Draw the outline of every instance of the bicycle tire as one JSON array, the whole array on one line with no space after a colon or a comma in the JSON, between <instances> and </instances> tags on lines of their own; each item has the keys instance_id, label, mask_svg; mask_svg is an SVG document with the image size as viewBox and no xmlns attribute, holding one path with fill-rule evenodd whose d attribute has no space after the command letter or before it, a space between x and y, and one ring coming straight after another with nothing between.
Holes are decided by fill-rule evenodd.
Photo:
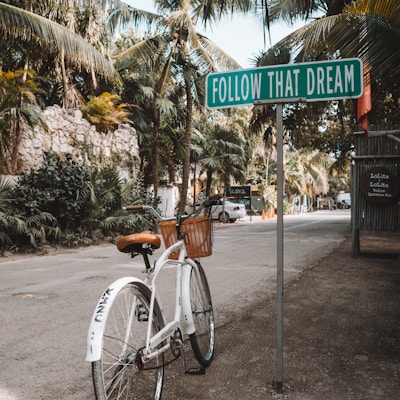
<instances>
[{"instance_id":1,"label":"bicycle tire","mask_svg":"<svg viewBox=\"0 0 400 400\"><path fill-rule=\"evenodd\" d=\"M112 304L107 318L103 335L101 359L92 363L92 374L95 394L97 400L119 400L150 399L157 400L161 398L164 374L164 360L163 353L143 366L138 354L145 347L151 294L150 289L144 285L137 282L132 282L121 288ZM158 332L164 325L162 315L158 304L156 301L154 310L152 334ZM131 309L134 313L130 318Z\"/></svg>"},{"instance_id":2,"label":"bicycle tire","mask_svg":"<svg viewBox=\"0 0 400 400\"><path fill-rule=\"evenodd\" d=\"M193 319L195 327L195 332L189 336L190 341L193 352L198 362L205 367L209 366L212 361L214 355L215 339L215 332L214 315L210 291L206 276L200 262L196 261L199 274L198 275L192 267L190 281L190 300Z\"/></svg>"}]
</instances>

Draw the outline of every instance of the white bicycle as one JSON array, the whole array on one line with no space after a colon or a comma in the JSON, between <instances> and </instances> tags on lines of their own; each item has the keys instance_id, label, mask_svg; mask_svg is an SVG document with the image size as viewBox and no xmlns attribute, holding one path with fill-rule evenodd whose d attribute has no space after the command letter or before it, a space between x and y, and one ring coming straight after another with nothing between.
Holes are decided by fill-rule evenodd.
<instances>
[{"instance_id":1,"label":"white bicycle","mask_svg":"<svg viewBox=\"0 0 400 400\"><path fill-rule=\"evenodd\" d=\"M149 210L159 219L159 225L166 249L154 264L150 265L149 255L162 244L160 238L156 233L146 231L125 236L118 240L117 247L122 252L130 253L132 257L142 255L145 263L146 279L142 280L135 277L124 277L113 282L102 294L93 313L87 337L87 361L92 362L92 373L95 395L98 400L114 399L161 399L164 375L164 367L174 360L182 358L185 373L202 374L213 359L214 349L214 316L210 292L206 276L198 258L211 255L211 223L209 217L178 216L172 220L163 218L152 206L126 206L129 211ZM172 321L166 321L161 305L161 300L157 288L159 272L164 268L172 265L176 267L176 287L174 316ZM202 365L198 368L186 368L183 344L185 334L189 337L191 346L196 359Z\"/></svg>"}]
</instances>

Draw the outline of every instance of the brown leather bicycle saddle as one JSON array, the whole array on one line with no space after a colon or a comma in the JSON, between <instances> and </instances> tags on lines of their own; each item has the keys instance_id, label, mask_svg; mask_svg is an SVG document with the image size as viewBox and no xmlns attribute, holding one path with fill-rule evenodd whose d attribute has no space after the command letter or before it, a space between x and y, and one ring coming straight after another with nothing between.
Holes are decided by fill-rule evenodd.
<instances>
[{"instance_id":1,"label":"brown leather bicycle saddle","mask_svg":"<svg viewBox=\"0 0 400 400\"><path fill-rule=\"evenodd\" d=\"M125 253L140 252L144 243L149 243L152 249L158 249L161 245L161 240L159 236L150 231L142 231L144 232L131 234L121 237L117 242L117 246L118 250Z\"/></svg>"}]
</instances>

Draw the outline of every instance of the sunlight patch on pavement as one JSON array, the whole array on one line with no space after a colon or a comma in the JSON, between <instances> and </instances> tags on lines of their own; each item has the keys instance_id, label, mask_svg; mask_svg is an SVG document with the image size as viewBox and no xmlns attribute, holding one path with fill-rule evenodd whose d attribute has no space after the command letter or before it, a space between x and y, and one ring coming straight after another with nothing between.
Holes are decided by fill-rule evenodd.
<instances>
[{"instance_id":1,"label":"sunlight patch on pavement","mask_svg":"<svg viewBox=\"0 0 400 400\"><path fill-rule=\"evenodd\" d=\"M17 397L16 397L8 392L7 390L0 387L0 400L18 400Z\"/></svg>"}]
</instances>

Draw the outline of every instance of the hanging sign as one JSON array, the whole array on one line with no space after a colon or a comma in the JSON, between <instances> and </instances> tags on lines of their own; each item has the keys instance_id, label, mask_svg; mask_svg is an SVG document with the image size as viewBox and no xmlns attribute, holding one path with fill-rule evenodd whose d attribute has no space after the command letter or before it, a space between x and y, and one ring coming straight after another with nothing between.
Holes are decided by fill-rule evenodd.
<instances>
[{"instance_id":1,"label":"hanging sign","mask_svg":"<svg viewBox=\"0 0 400 400\"><path fill-rule=\"evenodd\" d=\"M360 176L360 191L362 195L367 201L379 203L386 203L394 199L399 194L399 186L396 177L387 168L381 167L374 167L369 169Z\"/></svg>"}]
</instances>

